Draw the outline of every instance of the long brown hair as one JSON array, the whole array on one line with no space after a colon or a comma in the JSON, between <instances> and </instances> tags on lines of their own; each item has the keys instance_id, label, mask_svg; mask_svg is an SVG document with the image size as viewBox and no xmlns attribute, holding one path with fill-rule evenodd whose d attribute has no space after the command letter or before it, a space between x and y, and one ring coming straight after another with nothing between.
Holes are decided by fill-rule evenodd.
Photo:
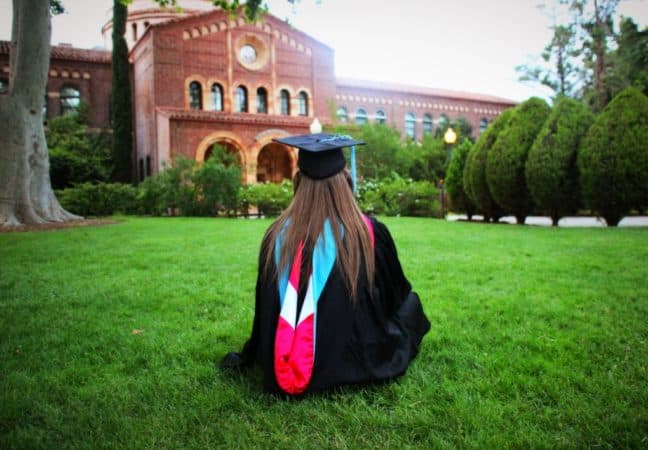
<instances>
[{"instance_id":1,"label":"long brown hair","mask_svg":"<svg viewBox=\"0 0 648 450\"><path fill-rule=\"evenodd\" d=\"M277 277L282 270L288 267L297 250L300 242L305 242L304 255L311 255L314 244L323 231L327 217L331 222L337 252L336 261L352 298L356 298L360 269L364 265L369 285L373 285L374 267L374 256L370 235L361 213L354 200L349 172L345 170L335 175L321 180L316 180L297 172L293 180L295 194L292 202L269 229L264 240L265 244L265 266L263 270L266 276ZM267 273L273 265L274 251L278 235L286 227L282 240L279 262L275 267L274 273ZM342 226L345 234L342 238L341 228L338 224Z\"/></svg>"}]
</instances>

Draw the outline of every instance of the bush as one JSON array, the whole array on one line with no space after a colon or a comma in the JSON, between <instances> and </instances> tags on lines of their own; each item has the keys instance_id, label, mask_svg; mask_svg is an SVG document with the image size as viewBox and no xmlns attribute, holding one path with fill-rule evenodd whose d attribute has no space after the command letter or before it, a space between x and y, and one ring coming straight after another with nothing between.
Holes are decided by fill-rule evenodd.
<instances>
[{"instance_id":1,"label":"bush","mask_svg":"<svg viewBox=\"0 0 648 450\"><path fill-rule=\"evenodd\" d=\"M239 166L234 164L226 165L222 163L218 155L211 155L213 156L200 166L194 169L192 176L192 180L194 184L194 197L196 212L200 215L205 215L214 216L222 212L229 214L236 212L238 204L238 192L241 187L241 170Z\"/></svg>"},{"instance_id":2,"label":"bush","mask_svg":"<svg viewBox=\"0 0 648 450\"><path fill-rule=\"evenodd\" d=\"M398 172L400 176L409 177L416 181L425 180L436 182L441 179L445 178L449 162L450 157L449 147L445 145L441 139L437 139L430 134L423 137L422 142L407 141L402 151L398 154L399 166L405 169L400 172Z\"/></svg>"},{"instance_id":3,"label":"bush","mask_svg":"<svg viewBox=\"0 0 648 450\"><path fill-rule=\"evenodd\" d=\"M256 207L259 213L267 217L279 215L291 202L293 195L293 183L289 180L284 180L281 184L265 183L250 185L246 186L239 197L239 203Z\"/></svg>"},{"instance_id":4,"label":"bush","mask_svg":"<svg viewBox=\"0 0 648 450\"><path fill-rule=\"evenodd\" d=\"M491 195L486 176L486 171L487 157L499 135L507 126L513 113L514 109L508 109L493 121L480 136L468 156L464 170L464 180L465 192L468 194L475 205L476 211L484 215L484 220L494 219L496 222L503 214L501 207L497 204Z\"/></svg>"},{"instance_id":5,"label":"bush","mask_svg":"<svg viewBox=\"0 0 648 450\"><path fill-rule=\"evenodd\" d=\"M382 214L392 216L412 216L441 217L439 202L438 191L432 183L425 181L416 181L395 176L393 178L380 181L370 180L364 180L359 183L358 190L358 205L363 212L370 214Z\"/></svg>"},{"instance_id":6,"label":"bush","mask_svg":"<svg viewBox=\"0 0 648 450\"><path fill-rule=\"evenodd\" d=\"M529 150L550 112L550 108L545 101L539 98L532 97L516 107L507 125L499 134L487 156L486 177L490 192L497 203L506 213L512 213L520 224L524 223L526 217L533 209L533 203L526 184L525 166Z\"/></svg>"},{"instance_id":7,"label":"bush","mask_svg":"<svg viewBox=\"0 0 648 450\"><path fill-rule=\"evenodd\" d=\"M167 213L166 192L164 183L161 177L157 175L145 178L145 180L140 183L138 187L137 197L141 213L157 216Z\"/></svg>"},{"instance_id":8,"label":"bush","mask_svg":"<svg viewBox=\"0 0 648 450\"><path fill-rule=\"evenodd\" d=\"M474 212L475 208L474 204L464 189L463 174L467 158L471 152L473 145L471 141L465 140L454 148L451 161L448 168L445 184L453 211L458 212L465 212L470 220Z\"/></svg>"},{"instance_id":9,"label":"bush","mask_svg":"<svg viewBox=\"0 0 648 450\"><path fill-rule=\"evenodd\" d=\"M51 183L54 189L61 189L87 182L109 182L112 166L110 135L104 132L96 133L88 131L87 120L87 107L83 104L78 113L64 115L50 119L47 124L46 135L49 150L50 170Z\"/></svg>"},{"instance_id":10,"label":"bush","mask_svg":"<svg viewBox=\"0 0 648 450\"><path fill-rule=\"evenodd\" d=\"M79 185L59 191L57 191L57 197L64 208L73 213L84 216L104 216L118 213L127 214L138 212L137 192L136 188L128 184L112 183L102 183L96 184L88 183L84 183Z\"/></svg>"},{"instance_id":11,"label":"bush","mask_svg":"<svg viewBox=\"0 0 648 450\"><path fill-rule=\"evenodd\" d=\"M564 215L576 212L580 206L579 176L576 161L580 143L593 121L593 115L585 105L575 100L567 98L561 98L557 102L530 149L526 166L526 179L530 194L538 210L550 216L554 225L558 224L559 219Z\"/></svg>"},{"instance_id":12,"label":"bush","mask_svg":"<svg viewBox=\"0 0 648 450\"><path fill-rule=\"evenodd\" d=\"M633 208L644 210L648 204L648 98L636 88L627 88L615 97L598 116L583 141L578 157L578 167L580 172L582 193L585 204L603 217L609 226L616 226L623 216Z\"/></svg>"}]
</instances>

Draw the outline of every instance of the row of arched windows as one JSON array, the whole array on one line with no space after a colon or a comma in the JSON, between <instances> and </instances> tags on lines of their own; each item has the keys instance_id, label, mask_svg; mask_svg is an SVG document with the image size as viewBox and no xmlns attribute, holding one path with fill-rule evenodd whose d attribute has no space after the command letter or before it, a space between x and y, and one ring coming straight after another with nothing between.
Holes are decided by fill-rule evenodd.
<instances>
[{"instance_id":1,"label":"row of arched windows","mask_svg":"<svg viewBox=\"0 0 648 450\"><path fill-rule=\"evenodd\" d=\"M249 107L249 98L247 86L242 85L238 85L235 91L234 106L234 111L245 113L250 112ZM203 103L202 86L200 82L196 81L192 81L189 85L189 105L191 109L203 110ZM221 84L217 83L213 83L210 88L211 94L211 100L207 109L214 111L223 111L224 107L223 94L223 88ZM263 87L258 87L256 91L256 113L264 114L268 114L268 91ZM291 97L290 92L286 89L281 89L279 93L279 113L282 115L291 115ZM305 91L300 91L297 97L298 115L303 116L309 116L308 101L308 95Z\"/></svg>"},{"instance_id":2,"label":"row of arched windows","mask_svg":"<svg viewBox=\"0 0 648 450\"><path fill-rule=\"evenodd\" d=\"M404 131L406 136L412 139L416 139L416 115L412 112L407 112L404 118ZM422 124L423 136L428 135L433 133L434 127L434 122L433 117L430 113L425 113L422 118ZM363 125L368 123L368 118L367 111L363 108L357 108L355 115L355 123L358 125ZM342 106L337 109L337 119L341 122L346 124L349 120L348 111L346 107ZM377 110L374 115L374 121L378 124L384 124L386 121L386 116L384 110ZM441 114L438 120L437 126L442 129L448 127L449 119L446 114ZM485 130L489 123L488 119L482 118L480 121L480 134Z\"/></svg>"}]
</instances>

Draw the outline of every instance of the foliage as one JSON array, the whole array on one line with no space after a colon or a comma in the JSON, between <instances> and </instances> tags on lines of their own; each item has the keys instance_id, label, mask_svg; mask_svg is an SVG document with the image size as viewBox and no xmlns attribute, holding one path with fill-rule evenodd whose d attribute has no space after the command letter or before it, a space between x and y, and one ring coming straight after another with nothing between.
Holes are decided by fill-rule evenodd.
<instances>
[{"instance_id":1,"label":"foliage","mask_svg":"<svg viewBox=\"0 0 648 450\"><path fill-rule=\"evenodd\" d=\"M50 177L53 188L60 189L72 186L79 183L109 181L112 170L112 164L110 140L110 135L104 132L89 132L87 124L88 109L86 105L82 105L77 114L67 114L50 119L46 131L46 138L49 146L50 168Z\"/></svg>"},{"instance_id":2,"label":"foliage","mask_svg":"<svg viewBox=\"0 0 648 450\"><path fill-rule=\"evenodd\" d=\"M368 124L360 127L354 127L353 132L353 136L362 141L366 142L366 145L358 146L356 152L357 170L359 177L372 178L383 178L391 175L392 172L402 173L405 169L401 155L404 146L402 142L400 133L396 128L382 124ZM334 131L341 134L345 134L349 133L348 127L339 126Z\"/></svg>"},{"instance_id":3,"label":"foliage","mask_svg":"<svg viewBox=\"0 0 648 450\"><path fill-rule=\"evenodd\" d=\"M441 115L434 133L434 137L439 140L443 140L445 133L448 128L452 128L458 135L457 143L461 142L465 139L472 139L473 126L469 120L463 116L459 116L455 119L451 120L444 115Z\"/></svg>"},{"instance_id":4,"label":"foliage","mask_svg":"<svg viewBox=\"0 0 648 450\"><path fill-rule=\"evenodd\" d=\"M583 103L564 97L558 100L535 140L529 152L525 170L527 185L532 198L539 211L548 214L556 226L561 216L576 212L580 205L579 176L576 161L578 148L583 137L593 122L593 115Z\"/></svg>"},{"instance_id":5,"label":"foliage","mask_svg":"<svg viewBox=\"0 0 648 450\"><path fill-rule=\"evenodd\" d=\"M240 349L251 331L259 244L271 220L169 218L128 218L117 225L72 228L56 232L0 233L0 259L9 270L0 270L0 344L2 384L0 391L0 448L40 449L71 448L203 449L216 446L227 448L483 448L487 449L568 447L645 448L648 356L646 337L648 265L647 229L549 229L538 227L487 226L403 217L383 218L397 246L400 261L433 326L405 375L391 383L340 390L290 402L261 392L259 372L228 377L213 367L227 352Z\"/></svg>"},{"instance_id":6,"label":"foliage","mask_svg":"<svg viewBox=\"0 0 648 450\"><path fill-rule=\"evenodd\" d=\"M127 7L121 0L113 0L112 63L112 68L111 119L111 123L113 131L113 143L112 150L115 167L114 178L119 181L128 182L132 181L132 156L133 144L131 87L130 82L130 68L128 58L128 48L124 37L127 17Z\"/></svg>"},{"instance_id":7,"label":"foliage","mask_svg":"<svg viewBox=\"0 0 648 450\"><path fill-rule=\"evenodd\" d=\"M136 188L128 184L114 183L101 183L97 184L87 183L83 183L73 187L67 188L57 192L57 196L62 206L67 210L75 214L83 216L105 216L120 213L125 215L138 212L137 192Z\"/></svg>"},{"instance_id":8,"label":"foliage","mask_svg":"<svg viewBox=\"0 0 648 450\"><path fill-rule=\"evenodd\" d=\"M633 208L644 210L648 205L648 98L636 88L627 88L613 99L603 112L598 115L583 142L578 157L578 167L580 171L582 195L586 205L603 217L610 226L616 226L621 218Z\"/></svg>"},{"instance_id":9,"label":"foliage","mask_svg":"<svg viewBox=\"0 0 648 450\"><path fill-rule=\"evenodd\" d=\"M396 159L400 162L396 165L401 168L399 174L401 176L408 176L416 181L429 181L436 182L441 179L445 178L445 174L450 160L450 147L444 144L442 140L438 139L431 135L425 135L420 143L410 140L406 141L402 149L398 154Z\"/></svg>"},{"instance_id":10,"label":"foliage","mask_svg":"<svg viewBox=\"0 0 648 450\"><path fill-rule=\"evenodd\" d=\"M264 216L269 217L277 216L289 205L292 200L293 194L293 183L289 180L283 180L281 184L269 183L262 183L245 186L240 192L238 200L247 212L247 205L256 207L259 213Z\"/></svg>"},{"instance_id":11,"label":"foliage","mask_svg":"<svg viewBox=\"0 0 648 450\"><path fill-rule=\"evenodd\" d=\"M550 108L544 100L536 97L532 97L516 107L507 125L499 134L491 149L487 154L486 177L490 192L497 203L505 212L512 213L520 224L524 223L525 218L532 210L532 200L526 184L525 173L525 166L529 150L542 126L550 112Z\"/></svg>"},{"instance_id":12,"label":"foliage","mask_svg":"<svg viewBox=\"0 0 648 450\"><path fill-rule=\"evenodd\" d=\"M468 140L466 140L455 147L452 154L452 158L447 171L447 175L445 181L445 185L450 201L452 210L456 212L463 212L467 214L469 218L474 214L475 206L466 192L464 188L464 179L463 175L467 158L471 151L474 145Z\"/></svg>"},{"instance_id":13,"label":"foliage","mask_svg":"<svg viewBox=\"0 0 648 450\"><path fill-rule=\"evenodd\" d=\"M468 193L476 208L476 211L484 215L484 219L499 219L503 214L502 210L493 198L488 185L486 173L487 157L501 132L507 127L514 111L513 109L507 109L490 124L478 139L473 149L469 154L464 171L464 180L465 192Z\"/></svg>"},{"instance_id":14,"label":"foliage","mask_svg":"<svg viewBox=\"0 0 648 450\"><path fill-rule=\"evenodd\" d=\"M363 212L374 215L381 214L392 216L416 216L437 217L441 216L438 193L434 185L427 181L418 181L402 178L397 174L390 178L378 181L369 179L362 180L358 185L358 205Z\"/></svg>"},{"instance_id":15,"label":"foliage","mask_svg":"<svg viewBox=\"0 0 648 450\"><path fill-rule=\"evenodd\" d=\"M608 56L611 62L609 72L607 76L608 88L613 96L625 88L631 86L637 87L646 95L648 95L648 27L646 27L640 32L636 23L630 18L623 17L620 22L620 30L617 39L618 48Z\"/></svg>"},{"instance_id":16,"label":"foliage","mask_svg":"<svg viewBox=\"0 0 648 450\"><path fill-rule=\"evenodd\" d=\"M137 197L140 208L140 212L144 214L149 214L155 216L160 216L166 214L168 211L166 200L166 186L163 178L158 175L154 175L145 178L138 186L138 190Z\"/></svg>"}]
</instances>

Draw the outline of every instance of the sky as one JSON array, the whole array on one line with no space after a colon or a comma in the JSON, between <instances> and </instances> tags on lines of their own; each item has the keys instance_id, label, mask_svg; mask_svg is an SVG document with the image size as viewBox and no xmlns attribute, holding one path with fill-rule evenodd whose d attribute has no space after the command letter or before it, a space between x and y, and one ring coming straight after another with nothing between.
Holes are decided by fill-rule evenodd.
<instances>
[{"instance_id":1,"label":"sky","mask_svg":"<svg viewBox=\"0 0 648 450\"><path fill-rule=\"evenodd\" d=\"M546 88L518 81L515 66L537 59L551 37L551 16L537 6L542 0L390 0L301 0L295 8L285 0L267 0L270 12L281 19L288 19L292 25L334 49L336 75L340 77L390 82L487 94L520 101L535 95L547 98L550 93ZM52 20L52 43L71 43L77 47L91 48L103 45L101 28L109 16L113 0L63 0L68 12ZM648 0L622 0L617 12L635 20L642 28L648 26ZM0 0L0 39L8 40L11 32L12 0Z\"/></svg>"}]
</instances>

